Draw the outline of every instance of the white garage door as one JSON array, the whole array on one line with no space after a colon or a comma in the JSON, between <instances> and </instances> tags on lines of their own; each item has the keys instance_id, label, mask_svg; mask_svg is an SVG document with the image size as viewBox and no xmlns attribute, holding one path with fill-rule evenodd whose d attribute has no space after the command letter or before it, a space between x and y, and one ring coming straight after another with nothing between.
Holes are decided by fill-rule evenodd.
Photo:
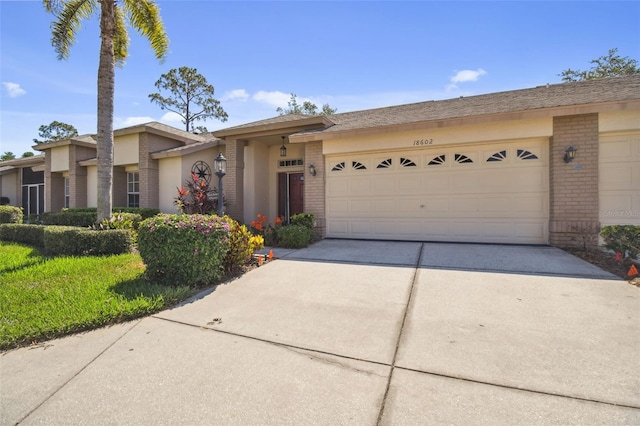
<instances>
[{"instance_id":1,"label":"white garage door","mask_svg":"<svg viewBox=\"0 0 640 426\"><path fill-rule=\"evenodd\" d=\"M451 147L429 147L419 150L333 156L327 156L327 236L337 238L389 239L409 240L545 244L548 240L548 140L527 140L517 142Z\"/></svg>"},{"instance_id":2,"label":"white garage door","mask_svg":"<svg viewBox=\"0 0 640 426\"><path fill-rule=\"evenodd\" d=\"M599 151L599 188L600 196L599 200L600 220L602 226L620 224L640 225L640 134L635 133L601 136Z\"/></svg>"}]
</instances>

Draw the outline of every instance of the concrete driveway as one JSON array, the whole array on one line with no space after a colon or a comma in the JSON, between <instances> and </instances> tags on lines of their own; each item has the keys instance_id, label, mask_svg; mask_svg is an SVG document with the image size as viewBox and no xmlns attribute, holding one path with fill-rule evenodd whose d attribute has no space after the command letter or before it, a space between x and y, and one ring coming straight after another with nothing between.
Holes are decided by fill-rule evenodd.
<instances>
[{"instance_id":1,"label":"concrete driveway","mask_svg":"<svg viewBox=\"0 0 640 426\"><path fill-rule=\"evenodd\" d=\"M324 240L303 250L275 250L278 259L198 296L179 307L140 320L5 353L0 358L0 403L2 424L353 424L357 425L474 424L640 424L640 289L556 248L541 247L332 240Z\"/></svg>"}]
</instances>

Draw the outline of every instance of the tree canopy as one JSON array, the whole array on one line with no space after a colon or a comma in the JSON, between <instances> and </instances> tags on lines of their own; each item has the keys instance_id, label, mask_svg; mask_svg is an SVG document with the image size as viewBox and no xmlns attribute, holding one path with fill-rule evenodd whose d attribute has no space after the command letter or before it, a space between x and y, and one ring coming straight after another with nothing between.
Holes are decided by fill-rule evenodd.
<instances>
[{"instance_id":1,"label":"tree canopy","mask_svg":"<svg viewBox=\"0 0 640 426\"><path fill-rule=\"evenodd\" d=\"M588 70L582 70L565 69L560 75L563 82L570 82L620 76L626 75L639 74L638 60L627 57L621 57L618 53L618 48L611 48L607 54L591 61L592 67Z\"/></svg>"},{"instance_id":2,"label":"tree canopy","mask_svg":"<svg viewBox=\"0 0 640 426\"><path fill-rule=\"evenodd\" d=\"M310 101L305 101L301 104L299 104L297 99L297 95L292 93L287 108L278 107L276 110L280 115L299 114L308 115L331 115L336 113L337 109L331 108L328 104L324 104L319 112L317 105L316 105Z\"/></svg>"},{"instance_id":3,"label":"tree canopy","mask_svg":"<svg viewBox=\"0 0 640 426\"><path fill-rule=\"evenodd\" d=\"M38 144L43 143L67 139L78 135L77 129L72 125L61 122L56 121L52 121L49 125L41 125L39 128L39 136L42 140L37 139L33 139L34 143Z\"/></svg>"},{"instance_id":4,"label":"tree canopy","mask_svg":"<svg viewBox=\"0 0 640 426\"><path fill-rule=\"evenodd\" d=\"M188 67L181 67L177 69L171 69L167 74L162 74L155 84L156 88L169 92L167 98L160 93L149 94L150 101L158 104L162 110L167 110L178 114L181 118L187 132L192 131L194 122L211 118L219 119L224 122L229 118L218 100L214 99L214 86L208 83L205 77L198 73L197 69ZM207 129L200 126L195 129L202 131Z\"/></svg>"},{"instance_id":5,"label":"tree canopy","mask_svg":"<svg viewBox=\"0 0 640 426\"><path fill-rule=\"evenodd\" d=\"M16 157L14 153L9 151L7 151L0 155L0 161L3 161L15 159Z\"/></svg>"}]
</instances>

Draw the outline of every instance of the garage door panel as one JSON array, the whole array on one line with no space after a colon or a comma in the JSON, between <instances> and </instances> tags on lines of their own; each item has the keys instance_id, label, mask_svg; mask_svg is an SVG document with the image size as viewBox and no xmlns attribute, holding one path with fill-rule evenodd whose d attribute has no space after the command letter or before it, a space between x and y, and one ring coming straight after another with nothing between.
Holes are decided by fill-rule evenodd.
<instances>
[{"instance_id":1,"label":"garage door panel","mask_svg":"<svg viewBox=\"0 0 640 426\"><path fill-rule=\"evenodd\" d=\"M371 178L363 176L356 176L358 177L353 177L348 181L350 193L351 195L356 194L363 196L373 195L371 189Z\"/></svg>"},{"instance_id":2,"label":"garage door panel","mask_svg":"<svg viewBox=\"0 0 640 426\"><path fill-rule=\"evenodd\" d=\"M618 224L623 225L627 224L640 225L640 134L629 134L625 135L609 135L601 138L599 149L599 188L600 192L599 203L599 217L602 226Z\"/></svg>"},{"instance_id":3,"label":"garage door panel","mask_svg":"<svg viewBox=\"0 0 640 426\"><path fill-rule=\"evenodd\" d=\"M348 179L344 178L334 178L326 182L327 193L332 194L332 197L348 196L349 192Z\"/></svg>"},{"instance_id":4,"label":"garage door panel","mask_svg":"<svg viewBox=\"0 0 640 426\"><path fill-rule=\"evenodd\" d=\"M330 157L327 164L344 162L346 166L340 173L357 183L345 183L339 174L327 172L327 236L334 237L400 239L439 241L524 243L546 243L548 236L548 139L533 141L489 144L476 146L427 148L415 152L397 153L389 152L358 156L359 161L369 165L367 170L352 170L350 158ZM337 201L348 204L347 208L335 206ZM376 169L377 164L383 164L384 168ZM340 226L330 226L334 221Z\"/></svg>"}]
</instances>

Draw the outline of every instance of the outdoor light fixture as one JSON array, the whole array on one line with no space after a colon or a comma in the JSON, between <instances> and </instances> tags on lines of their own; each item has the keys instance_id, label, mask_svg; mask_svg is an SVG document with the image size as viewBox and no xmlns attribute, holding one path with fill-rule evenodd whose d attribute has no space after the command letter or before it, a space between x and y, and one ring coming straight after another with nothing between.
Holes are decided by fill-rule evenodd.
<instances>
[{"instance_id":1,"label":"outdoor light fixture","mask_svg":"<svg viewBox=\"0 0 640 426\"><path fill-rule=\"evenodd\" d=\"M282 136L282 145L280 149L280 156L282 157L286 157L286 153L287 149L285 146L285 136Z\"/></svg>"},{"instance_id":2,"label":"outdoor light fixture","mask_svg":"<svg viewBox=\"0 0 640 426\"><path fill-rule=\"evenodd\" d=\"M311 176L316 176L316 169L314 165L312 164L311 164L308 166Z\"/></svg>"},{"instance_id":3,"label":"outdoor light fixture","mask_svg":"<svg viewBox=\"0 0 640 426\"><path fill-rule=\"evenodd\" d=\"M218 155L214 160L214 165L215 175L219 177L218 186L218 216L222 217L224 213L223 196L223 191L222 180L226 173L226 159L220 151Z\"/></svg>"},{"instance_id":4,"label":"outdoor light fixture","mask_svg":"<svg viewBox=\"0 0 640 426\"><path fill-rule=\"evenodd\" d=\"M569 163L573 161L573 160L576 156L577 149L572 146L569 146L565 151L564 159L565 163Z\"/></svg>"}]
</instances>

